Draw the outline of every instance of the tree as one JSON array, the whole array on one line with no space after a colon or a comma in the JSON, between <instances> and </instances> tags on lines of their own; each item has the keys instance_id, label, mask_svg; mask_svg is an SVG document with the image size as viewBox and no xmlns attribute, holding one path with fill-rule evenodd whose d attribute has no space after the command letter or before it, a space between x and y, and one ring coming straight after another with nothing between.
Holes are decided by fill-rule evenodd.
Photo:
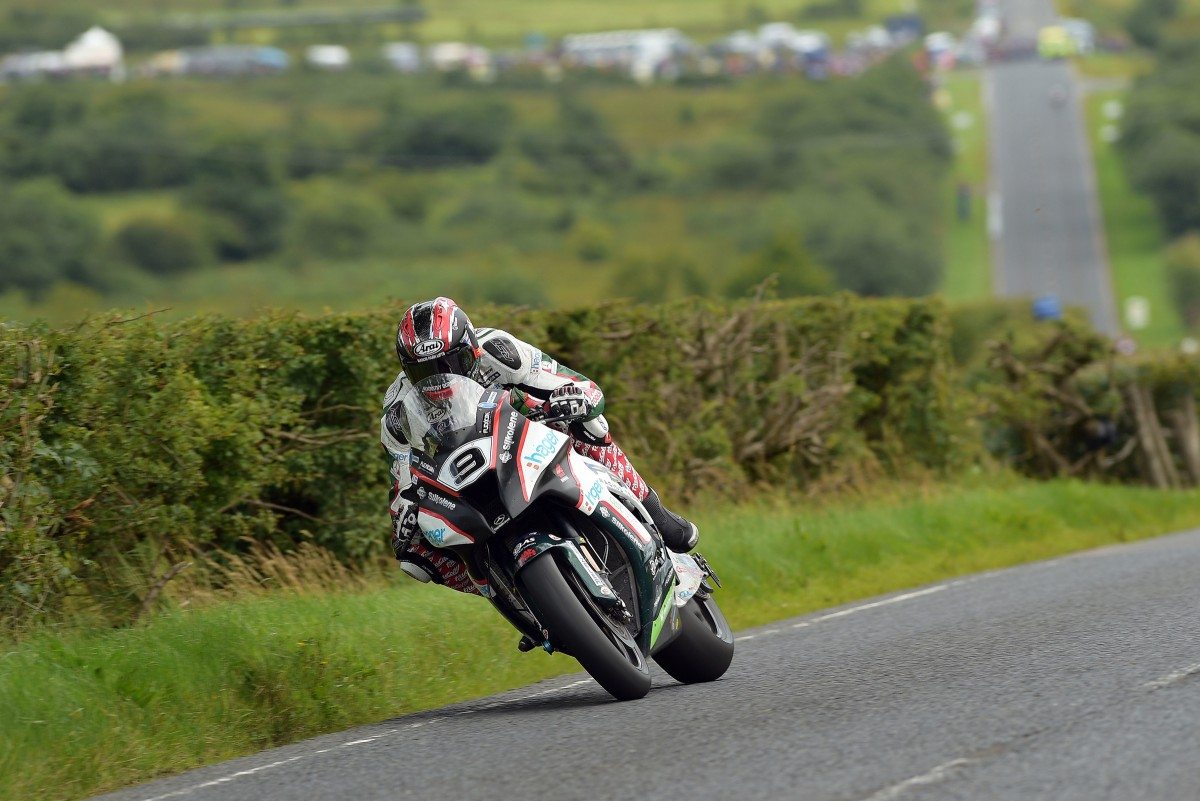
<instances>
[{"instance_id":1,"label":"tree","mask_svg":"<svg viewBox=\"0 0 1200 801\"><path fill-rule=\"evenodd\" d=\"M281 248L290 211L289 204L277 169L262 139L250 137L230 137L216 142L197 160L198 177L187 193L189 203L203 210L211 219L211 235L221 257L231 260L245 260L269 254Z\"/></svg>"},{"instance_id":2,"label":"tree","mask_svg":"<svg viewBox=\"0 0 1200 801\"><path fill-rule=\"evenodd\" d=\"M92 262L100 234L99 224L93 213L52 180L35 180L0 189L0 291L16 288L24 290L36 298L56 282L65 279L93 285L100 284Z\"/></svg>"},{"instance_id":3,"label":"tree","mask_svg":"<svg viewBox=\"0 0 1200 801\"><path fill-rule=\"evenodd\" d=\"M602 115L573 95L564 94L559 97L557 120L554 125L527 132L520 139L520 149L528 159L545 173L552 187L559 191L585 191L601 183L619 183L629 177L635 165L632 158L620 142L610 131Z\"/></svg>"},{"instance_id":4,"label":"tree","mask_svg":"<svg viewBox=\"0 0 1200 801\"><path fill-rule=\"evenodd\" d=\"M396 107L384 114L384 122L377 134L381 162L385 165L422 169L439 169L457 165L486 163L497 155L505 143L512 116L511 110L505 103L474 101L421 114L406 114L403 107Z\"/></svg>"},{"instance_id":5,"label":"tree","mask_svg":"<svg viewBox=\"0 0 1200 801\"><path fill-rule=\"evenodd\" d=\"M163 216L142 215L127 222L115 234L115 242L122 255L142 270L157 275L167 275L183 273L197 268L208 262L212 255L211 245L206 239L200 223L177 215Z\"/></svg>"}]
</instances>

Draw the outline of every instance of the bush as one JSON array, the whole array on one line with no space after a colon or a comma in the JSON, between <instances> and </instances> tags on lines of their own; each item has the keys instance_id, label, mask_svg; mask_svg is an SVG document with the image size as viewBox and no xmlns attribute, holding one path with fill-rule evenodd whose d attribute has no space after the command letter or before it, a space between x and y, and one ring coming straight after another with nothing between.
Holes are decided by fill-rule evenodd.
<instances>
[{"instance_id":1,"label":"bush","mask_svg":"<svg viewBox=\"0 0 1200 801\"><path fill-rule=\"evenodd\" d=\"M1166 258L1167 272L1173 299L1179 314L1187 327L1193 331L1200 327L1200 235L1194 232L1177 241L1168 249Z\"/></svg>"},{"instance_id":2,"label":"bush","mask_svg":"<svg viewBox=\"0 0 1200 801\"><path fill-rule=\"evenodd\" d=\"M142 270L157 275L173 275L191 271L208 263L212 257L212 248L205 236L202 222L177 215L167 216L147 216L136 217L125 223L116 233L114 239L119 252L129 261Z\"/></svg>"},{"instance_id":3,"label":"bush","mask_svg":"<svg viewBox=\"0 0 1200 801\"><path fill-rule=\"evenodd\" d=\"M736 298L748 296L766 281L771 280L771 289L780 297L784 298L811 295L828 294L834 290L834 282L828 271L818 265L798 237L794 235L778 234L762 248L751 256L738 271L727 287L727 295Z\"/></svg>"},{"instance_id":4,"label":"bush","mask_svg":"<svg viewBox=\"0 0 1200 801\"><path fill-rule=\"evenodd\" d=\"M45 179L0 188L0 291L16 288L37 297L57 281L65 279L96 286L100 280L93 270L93 260L100 233L98 222L93 213L56 183Z\"/></svg>"},{"instance_id":5,"label":"bush","mask_svg":"<svg viewBox=\"0 0 1200 801\"><path fill-rule=\"evenodd\" d=\"M386 548L386 511L380 501L388 470L378 455L376 422L382 393L397 372L391 344L398 308L371 313L307 318L289 314L242 322L209 316L163 326L149 319L64 331L0 328L0 384L13 403L0 404L0 470L17 480L0 485L6 531L0 542L0 609L12 621L57 614L67 602L91 604L120 622L134 614L155 576L117 569L135 552L181 559L193 548L237 550L245 537L282 544L311 541L352 559ZM935 302L865 302L844 297L816 301L730 306L694 301L663 307L610 306L566 312L474 311L477 323L506 327L596 379L605 389L617 434L644 470L667 493L736 493L753 480L795 487L883 470L947 468L971 456L950 386L943 314ZM511 284L511 275L498 275L495 290Z\"/></svg>"},{"instance_id":6,"label":"bush","mask_svg":"<svg viewBox=\"0 0 1200 801\"><path fill-rule=\"evenodd\" d=\"M188 202L206 213L210 229L209 233L221 257L230 260L244 260L271 254L282 246L290 209L278 170L263 140L252 137L230 137L217 142L207 149L197 163L198 177L186 194Z\"/></svg>"},{"instance_id":7,"label":"bush","mask_svg":"<svg viewBox=\"0 0 1200 801\"><path fill-rule=\"evenodd\" d=\"M309 183L303 189L295 223L294 244L305 254L334 259L360 256L370 251L389 222L389 213L386 205L377 197L360 189L329 181Z\"/></svg>"},{"instance_id":8,"label":"bush","mask_svg":"<svg viewBox=\"0 0 1200 801\"><path fill-rule=\"evenodd\" d=\"M614 242L614 236L612 231L608 226L586 219L577 220L568 238L568 245L583 262L598 262L606 260L611 255Z\"/></svg>"},{"instance_id":9,"label":"bush","mask_svg":"<svg viewBox=\"0 0 1200 801\"><path fill-rule=\"evenodd\" d=\"M573 95L565 94L559 96L558 114L554 125L527 132L521 138L520 147L523 154L545 174L544 189L561 192L568 191L586 192L598 185L622 183L631 175L634 166L631 156L609 130L605 120L598 112Z\"/></svg>"},{"instance_id":10,"label":"bush","mask_svg":"<svg viewBox=\"0 0 1200 801\"><path fill-rule=\"evenodd\" d=\"M397 166L418 169L436 169L454 166L486 163L497 155L505 143L512 116L511 108L500 102L475 100L463 104L419 115L406 114L402 109L395 109L385 115L383 124L377 135L380 145L380 162L386 166Z\"/></svg>"},{"instance_id":11,"label":"bush","mask_svg":"<svg viewBox=\"0 0 1200 801\"><path fill-rule=\"evenodd\" d=\"M44 144L46 167L72 190L82 192L101 192L176 186L188 180L193 171L192 157L185 143L168 128L171 110L167 97L159 92L143 90L119 95L107 104L93 110L81 124L56 128Z\"/></svg>"}]
</instances>

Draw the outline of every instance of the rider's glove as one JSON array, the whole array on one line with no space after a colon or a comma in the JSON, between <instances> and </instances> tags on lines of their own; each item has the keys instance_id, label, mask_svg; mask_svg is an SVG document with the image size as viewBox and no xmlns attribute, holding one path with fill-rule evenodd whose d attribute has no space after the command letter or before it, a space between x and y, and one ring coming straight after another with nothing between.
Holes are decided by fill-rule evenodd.
<instances>
[{"instance_id":1,"label":"rider's glove","mask_svg":"<svg viewBox=\"0 0 1200 801\"><path fill-rule=\"evenodd\" d=\"M547 404L550 417L571 420L585 419L594 411L594 405L587 395L583 387L573 383L568 383L552 391L547 400Z\"/></svg>"},{"instance_id":2,"label":"rider's glove","mask_svg":"<svg viewBox=\"0 0 1200 801\"><path fill-rule=\"evenodd\" d=\"M404 551L409 550L415 538L419 537L420 533L417 522L418 508L418 502L409 502L394 519L391 542L391 546L395 555L399 559Z\"/></svg>"}]
</instances>

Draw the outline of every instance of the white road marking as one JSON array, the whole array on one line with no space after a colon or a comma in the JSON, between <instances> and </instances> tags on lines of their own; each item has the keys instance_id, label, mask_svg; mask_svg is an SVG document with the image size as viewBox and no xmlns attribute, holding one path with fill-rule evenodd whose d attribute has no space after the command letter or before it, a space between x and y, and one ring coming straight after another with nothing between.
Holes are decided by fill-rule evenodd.
<instances>
[{"instance_id":1,"label":"white road marking","mask_svg":"<svg viewBox=\"0 0 1200 801\"><path fill-rule=\"evenodd\" d=\"M1196 663L1175 671L1160 678L1146 683L1141 686L1143 690L1155 690L1164 688L1196 674L1200 674L1200 663Z\"/></svg>"},{"instance_id":2,"label":"white road marking","mask_svg":"<svg viewBox=\"0 0 1200 801\"><path fill-rule=\"evenodd\" d=\"M867 603L830 613L811 619L810 623L815 623L842 617L868 610L905 601L939 592L948 588L949 584L941 584L924 589L895 596L878 601Z\"/></svg>"},{"instance_id":3,"label":"white road marking","mask_svg":"<svg viewBox=\"0 0 1200 801\"><path fill-rule=\"evenodd\" d=\"M891 786L884 788L868 797L862 801L892 801L900 797L910 789L926 786L940 782L952 777L959 769L975 762L977 760L965 758L959 758L943 764L936 767L926 773L913 777Z\"/></svg>"},{"instance_id":4,"label":"white road marking","mask_svg":"<svg viewBox=\"0 0 1200 801\"><path fill-rule=\"evenodd\" d=\"M243 770L211 780L172 791L156 796L146 798L141 801L162 801L166 799L189 795L199 790L227 783L240 778L335 750L373 742L401 731L401 728L392 728L370 737L358 739ZM577 681L563 686L552 687L526 696L507 699L476 709L461 711L455 714L467 714L519 700L524 700L546 694L565 690L588 683L591 679ZM446 720L447 716L440 716L406 725L403 729L410 730Z\"/></svg>"}]
</instances>

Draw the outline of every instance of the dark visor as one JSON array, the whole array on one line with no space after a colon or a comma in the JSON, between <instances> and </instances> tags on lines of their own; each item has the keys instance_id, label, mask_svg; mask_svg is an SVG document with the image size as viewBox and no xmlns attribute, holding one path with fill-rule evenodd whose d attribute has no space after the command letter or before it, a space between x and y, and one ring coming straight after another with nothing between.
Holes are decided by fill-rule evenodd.
<instances>
[{"instance_id":1,"label":"dark visor","mask_svg":"<svg viewBox=\"0 0 1200 801\"><path fill-rule=\"evenodd\" d=\"M467 343L460 347L436 357L422 361L412 362L406 361L403 365L404 371L410 382L415 384L433 375L452 374L468 377L475 365L476 361L474 350Z\"/></svg>"}]
</instances>

